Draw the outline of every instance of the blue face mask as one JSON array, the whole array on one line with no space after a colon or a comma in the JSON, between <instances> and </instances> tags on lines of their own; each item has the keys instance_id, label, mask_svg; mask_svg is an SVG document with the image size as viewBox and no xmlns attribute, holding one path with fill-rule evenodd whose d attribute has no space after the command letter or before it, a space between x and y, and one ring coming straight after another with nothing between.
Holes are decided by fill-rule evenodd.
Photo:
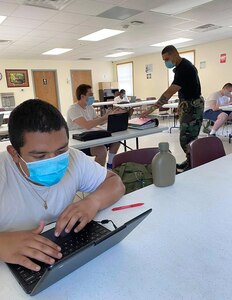
<instances>
[{"instance_id":1,"label":"blue face mask","mask_svg":"<svg viewBox=\"0 0 232 300\"><path fill-rule=\"evenodd\" d=\"M227 90L225 90L224 93L225 96L229 97L231 94L231 92Z\"/></svg>"},{"instance_id":2,"label":"blue face mask","mask_svg":"<svg viewBox=\"0 0 232 300\"><path fill-rule=\"evenodd\" d=\"M65 173L67 169L69 162L69 153L68 151L52 158L37 161L31 162L27 162L22 159L20 155L20 157L25 163L27 167L29 172L29 176L26 175L22 168L20 164L19 164L22 171L27 178L33 182L44 186L51 186L57 183L61 180Z\"/></svg>"},{"instance_id":3,"label":"blue face mask","mask_svg":"<svg viewBox=\"0 0 232 300\"><path fill-rule=\"evenodd\" d=\"M166 61L165 60L165 64L167 68L171 68L170 69L175 67L175 64L170 60Z\"/></svg>"},{"instance_id":4,"label":"blue face mask","mask_svg":"<svg viewBox=\"0 0 232 300\"><path fill-rule=\"evenodd\" d=\"M94 96L89 96L87 100L86 104L89 106L93 104L95 100Z\"/></svg>"}]
</instances>

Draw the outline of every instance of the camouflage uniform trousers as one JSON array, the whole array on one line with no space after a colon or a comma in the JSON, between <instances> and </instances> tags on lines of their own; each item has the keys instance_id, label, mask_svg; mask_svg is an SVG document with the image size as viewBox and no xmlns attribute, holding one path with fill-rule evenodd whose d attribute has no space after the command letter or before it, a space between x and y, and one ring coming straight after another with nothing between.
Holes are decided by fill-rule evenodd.
<instances>
[{"instance_id":1,"label":"camouflage uniform trousers","mask_svg":"<svg viewBox=\"0 0 232 300\"><path fill-rule=\"evenodd\" d=\"M199 134L203 119L204 104L204 100L202 96L199 98L194 100L190 100L186 101L186 100L180 101L178 108L179 115L180 129L180 144L183 150L186 154L187 159L189 162L189 156L187 147L189 143L197 138Z\"/></svg>"}]
</instances>

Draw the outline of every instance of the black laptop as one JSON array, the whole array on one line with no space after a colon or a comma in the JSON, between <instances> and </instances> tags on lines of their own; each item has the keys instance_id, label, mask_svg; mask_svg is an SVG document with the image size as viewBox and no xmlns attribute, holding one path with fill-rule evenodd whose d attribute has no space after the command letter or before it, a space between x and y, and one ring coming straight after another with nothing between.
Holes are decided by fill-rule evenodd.
<instances>
[{"instance_id":1,"label":"black laptop","mask_svg":"<svg viewBox=\"0 0 232 300\"><path fill-rule=\"evenodd\" d=\"M123 112L125 113L111 114L108 116L107 131L111 133L116 132L127 130L128 126L128 119L129 115L128 112Z\"/></svg>"},{"instance_id":2,"label":"black laptop","mask_svg":"<svg viewBox=\"0 0 232 300\"><path fill-rule=\"evenodd\" d=\"M32 296L40 292L80 267L94 258L112 247L122 240L141 222L151 213L152 209L150 209L134 218L112 231L111 231L95 221L92 221L85 226L79 233L74 233L74 231L68 234L64 234L57 238L54 235L54 228L41 234L61 246L63 255L61 259L56 261L53 265L49 265L39 262L37 263L42 267L39 272L32 271L24 267L13 264L7 264L13 274L26 293L30 294Z\"/></svg>"},{"instance_id":3,"label":"black laptop","mask_svg":"<svg viewBox=\"0 0 232 300\"><path fill-rule=\"evenodd\" d=\"M130 103L135 103L136 101L136 96L131 96Z\"/></svg>"}]
</instances>

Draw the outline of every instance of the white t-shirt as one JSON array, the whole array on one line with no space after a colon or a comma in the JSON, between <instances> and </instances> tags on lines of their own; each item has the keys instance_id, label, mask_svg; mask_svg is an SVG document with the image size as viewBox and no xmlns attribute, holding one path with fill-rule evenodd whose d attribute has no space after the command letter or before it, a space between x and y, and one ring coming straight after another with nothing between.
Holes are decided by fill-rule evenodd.
<instances>
[{"instance_id":1,"label":"white t-shirt","mask_svg":"<svg viewBox=\"0 0 232 300\"><path fill-rule=\"evenodd\" d=\"M205 104L204 111L206 111L213 108L212 107L214 104L215 106L215 103L220 106L222 106L226 105L230 102L230 98L226 96L222 96L220 91L210 94L209 97L206 99Z\"/></svg>"},{"instance_id":2,"label":"white t-shirt","mask_svg":"<svg viewBox=\"0 0 232 300\"><path fill-rule=\"evenodd\" d=\"M71 105L67 113L67 123L69 130L74 130L83 128L73 122L76 119L83 117L87 120L92 120L98 117L97 116L95 109L90 105L86 106L86 108L85 109L81 107L78 103L74 103L76 104Z\"/></svg>"},{"instance_id":3,"label":"white t-shirt","mask_svg":"<svg viewBox=\"0 0 232 300\"><path fill-rule=\"evenodd\" d=\"M119 96L118 96L114 98L114 103L117 104L118 104L122 102L129 102L128 98L126 97L128 96L123 96L123 98L122 98Z\"/></svg>"},{"instance_id":4,"label":"white t-shirt","mask_svg":"<svg viewBox=\"0 0 232 300\"><path fill-rule=\"evenodd\" d=\"M12 231L30 229L37 227L41 219L48 223L55 221L63 211L73 200L77 191L88 192L92 192L105 180L107 172L105 168L91 159L82 152L78 150L70 148L69 153L69 166L64 176L60 182L50 187L36 185L30 182L21 174L9 153L5 152L0 153L0 231ZM46 198L48 209L45 209L43 200L36 194L38 193L44 200Z\"/></svg>"}]
</instances>

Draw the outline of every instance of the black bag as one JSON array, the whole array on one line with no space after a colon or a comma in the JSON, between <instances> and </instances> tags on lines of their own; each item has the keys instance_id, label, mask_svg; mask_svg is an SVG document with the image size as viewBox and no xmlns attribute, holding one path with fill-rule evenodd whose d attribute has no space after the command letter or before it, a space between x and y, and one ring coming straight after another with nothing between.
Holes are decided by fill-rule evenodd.
<instances>
[{"instance_id":1,"label":"black bag","mask_svg":"<svg viewBox=\"0 0 232 300\"><path fill-rule=\"evenodd\" d=\"M111 135L111 133L105 130L94 130L92 131L88 131L78 134L74 134L72 135L73 139L79 140L82 141L86 141L96 139L108 137L112 136Z\"/></svg>"}]
</instances>

